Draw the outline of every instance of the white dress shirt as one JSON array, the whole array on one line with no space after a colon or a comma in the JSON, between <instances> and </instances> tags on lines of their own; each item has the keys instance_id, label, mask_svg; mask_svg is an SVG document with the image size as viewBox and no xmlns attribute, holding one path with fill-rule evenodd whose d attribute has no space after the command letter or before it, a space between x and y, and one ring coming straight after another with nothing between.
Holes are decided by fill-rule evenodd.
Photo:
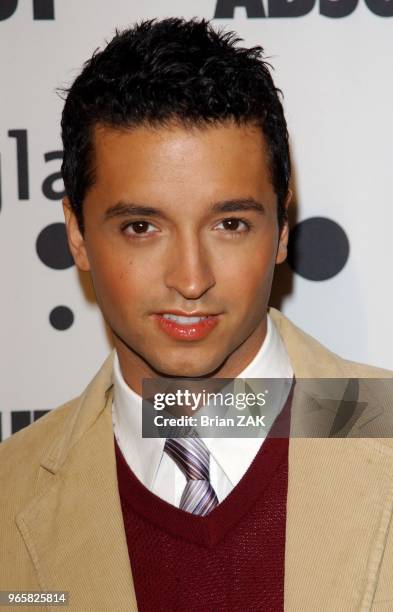
<instances>
[{"instance_id":1,"label":"white dress shirt","mask_svg":"<svg viewBox=\"0 0 393 612\"><path fill-rule=\"evenodd\" d=\"M174 461L164 450L165 438L142 438L142 397L127 385L122 375L117 353L115 353L114 366L114 391L112 409L113 427L117 442L128 465L140 481L151 491L166 501L178 507L187 479ZM202 438L210 452L210 481L220 502L232 491L252 463L266 436L257 438ZM293 378L293 371L285 347L276 326L268 315L267 334L258 352L253 359L236 378ZM277 413L283 408L282 404Z\"/></svg>"}]
</instances>

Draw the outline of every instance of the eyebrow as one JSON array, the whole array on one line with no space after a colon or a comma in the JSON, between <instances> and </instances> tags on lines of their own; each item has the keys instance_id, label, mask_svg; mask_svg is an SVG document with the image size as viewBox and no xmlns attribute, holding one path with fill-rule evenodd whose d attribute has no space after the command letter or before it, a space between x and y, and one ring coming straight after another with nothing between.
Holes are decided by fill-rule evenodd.
<instances>
[{"instance_id":1,"label":"eyebrow","mask_svg":"<svg viewBox=\"0 0 393 612\"><path fill-rule=\"evenodd\" d=\"M107 209L104 215L104 221L114 218L130 216L152 217L156 218L167 219L167 215L161 209L143 204L137 204L130 202L121 201ZM228 212L253 211L263 215L266 211L265 205L253 198L237 198L216 202L209 207L209 212L214 214Z\"/></svg>"}]
</instances>

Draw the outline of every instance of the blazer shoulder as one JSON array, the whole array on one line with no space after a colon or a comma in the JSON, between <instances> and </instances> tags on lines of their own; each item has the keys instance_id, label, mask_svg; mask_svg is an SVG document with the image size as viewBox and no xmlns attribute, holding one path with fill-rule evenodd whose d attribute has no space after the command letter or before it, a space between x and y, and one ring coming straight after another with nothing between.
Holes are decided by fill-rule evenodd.
<instances>
[{"instance_id":1,"label":"blazer shoulder","mask_svg":"<svg viewBox=\"0 0 393 612\"><path fill-rule=\"evenodd\" d=\"M53 443L64 433L66 428L70 430L75 428L74 418L77 414L83 403L89 401L99 409L103 395L111 385L111 379L114 351L112 351L93 378L88 384L81 394L52 409L36 421L12 435L0 444L0 480L7 469L12 464L19 460L32 462L37 461L48 452Z\"/></svg>"},{"instance_id":2,"label":"blazer shoulder","mask_svg":"<svg viewBox=\"0 0 393 612\"><path fill-rule=\"evenodd\" d=\"M351 373L351 377L362 378L382 378L380 379L389 378L393 378L393 371L386 369L370 365L343 359L345 366Z\"/></svg>"},{"instance_id":3,"label":"blazer shoulder","mask_svg":"<svg viewBox=\"0 0 393 612\"><path fill-rule=\"evenodd\" d=\"M17 537L15 530L15 517L22 508L34 498L49 481L42 478L49 473L41 468L42 457L50 450L55 441L61 437L62 430L66 427L69 416L77 409L80 397L71 400L53 409L35 422L12 435L0 444L0 485L3 500L0 511L1 522L0 527L0 535L2 539L10 537Z\"/></svg>"},{"instance_id":4,"label":"blazer shoulder","mask_svg":"<svg viewBox=\"0 0 393 612\"><path fill-rule=\"evenodd\" d=\"M43 472L54 474L63 464L66 460L68 451L89 428L93 424L105 405L106 392L110 389L113 358L113 351L81 394L54 408L32 424L15 433L0 444L0 486L2 490L6 490L10 503L14 504L34 496L41 488ZM40 466L46 469L40 471Z\"/></svg>"},{"instance_id":5,"label":"blazer shoulder","mask_svg":"<svg viewBox=\"0 0 393 612\"><path fill-rule=\"evenodd\" d=\"M82 394L51 410L43 416L28 426L15 433L5 440L0 445L0 483L11 478L15 471L20 471L24 470L27 472L39 464L40 457L50 448L56 435L61 432L70 414L76 409L80 402L83 394Z\"/></svg>"},{"instance_id":6,"label":"blazer shoulder","mask_svg":"<svg viewBox=\"0 0 393 612\"><path fill-rule=\"evenodd\" d=\"M83 394L82 394L71 399L66 402L51 409L41 417L29 425L16 432L0 443L0 453L5 452L10 448L14 449L20 445L23 446L28 439L33 439L42 435L42 432L51 431L61 424L61 423L78 403L80 401Z\"/></svg>"},{"instance_id":7,"label":"blazer shoulder","mask_svg":"<svg viewBox=\"0 0 393 612\"><path fill-rule=\"evenodd\" d=\"M339 378L343 377L354 378L393 378L393 371L352 361L341 357L326 347L316 339L298 327L278 310L270 307L269 314L275 323L282 338L297 377L308 378Z\"/></svg>"}]
</instances>

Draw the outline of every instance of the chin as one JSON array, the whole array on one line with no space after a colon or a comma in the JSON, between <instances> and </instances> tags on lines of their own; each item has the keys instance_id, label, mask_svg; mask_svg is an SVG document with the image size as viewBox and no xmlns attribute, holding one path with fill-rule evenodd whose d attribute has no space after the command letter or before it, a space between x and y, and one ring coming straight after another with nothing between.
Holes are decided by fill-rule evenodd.
<instances>
[{"instance_id":1,"label":"chin","mask_svg":"<svg viewBox=\"0 0 393 612\"><path fill-rule=\"evenodd\" d=\"M202 367L201 363L190 363L186 364L183 360L181 363L169 363L166 360L165 364L159 364L157 369L161 375L166 376L179 377L189 377L191 378L207 376L216 370L218 366L214 367L214 366L209 367L209 366Z\"/></svg>"}]
</instances>

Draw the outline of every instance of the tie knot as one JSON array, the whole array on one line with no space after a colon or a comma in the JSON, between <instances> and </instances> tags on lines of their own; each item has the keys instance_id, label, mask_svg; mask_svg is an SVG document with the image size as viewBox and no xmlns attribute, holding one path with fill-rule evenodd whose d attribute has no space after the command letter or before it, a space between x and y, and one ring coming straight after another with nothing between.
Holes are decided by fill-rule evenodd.
<instances>
[{"instance_id":1,"label":"tie knot","mask_svg":"<svg viewBox=\"0 0 393 612\"><path fill-rule=\"evenodd\" d=\"M168 438L165 443L164 449L178 465L188 480L209 480L209 464L210 454L204 442L199 437L189 437L187 438Z\"/></svg>"}]
</instances>

